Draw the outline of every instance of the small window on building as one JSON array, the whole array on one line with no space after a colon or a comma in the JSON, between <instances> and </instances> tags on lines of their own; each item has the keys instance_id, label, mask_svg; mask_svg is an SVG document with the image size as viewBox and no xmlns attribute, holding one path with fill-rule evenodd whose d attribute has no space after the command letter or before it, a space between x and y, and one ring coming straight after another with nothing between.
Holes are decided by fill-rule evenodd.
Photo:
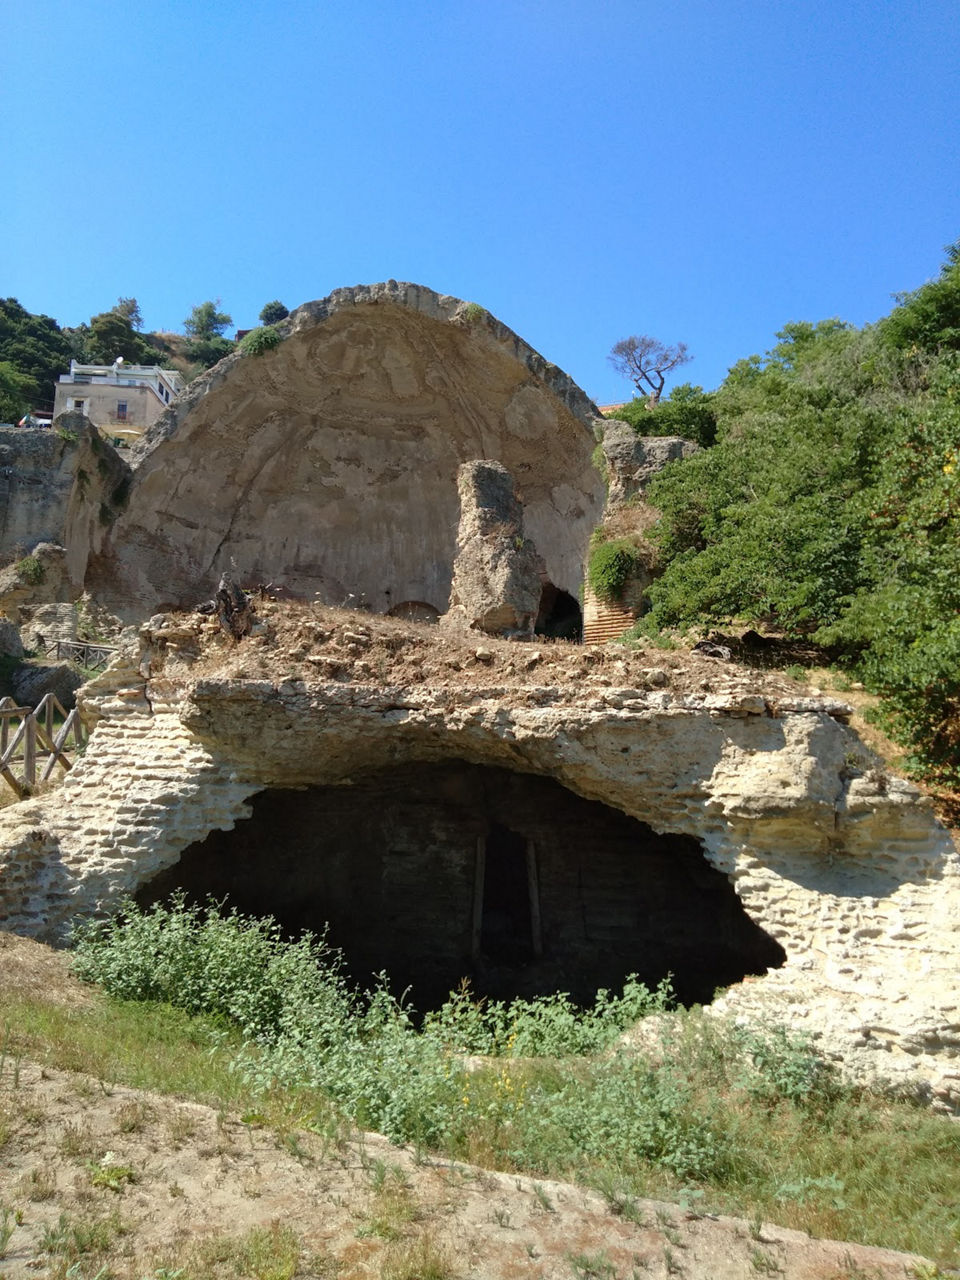
<instances>
[{"instance_id":1,"label":"small window on building","mask_svg":"<svg viewBox=\"0 0 960 1280\"><path fill-rule=\"evenodd\" d=\"M73 408L75 412L84 413L85 411L85 401L82 399L75 399L73 403Z\"/></svg>"},{"instance_id":2,"label":"small window on building","mask_svg":"<svg viewBox=\"0 0 960 1280\"><path fill-rule=\"evenodd\" d=\"M118 401L116 412L117 421L124 422L127 420L127 402L122 401Z\"/></svg>"}]
</instances>

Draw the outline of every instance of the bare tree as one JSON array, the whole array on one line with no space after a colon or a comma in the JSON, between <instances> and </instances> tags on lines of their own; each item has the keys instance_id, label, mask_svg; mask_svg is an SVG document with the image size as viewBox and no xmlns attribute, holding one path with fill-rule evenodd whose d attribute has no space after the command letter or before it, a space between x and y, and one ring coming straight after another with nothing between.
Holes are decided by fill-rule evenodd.
<instances>
[{"instance_id":1,"label":"bare tree","mask_svg":"<svg viewBox=\"0 0 960 1280\"><path fill-rule=\"evenodd\" d=\"M666 375L674 369L693 360L684 342L669 347L647 335L632 335L615 343L608 358L618 373L632 381L640 395L647 395L651 408L657 404L662 394Z\"/></svg>"}]
</instances>

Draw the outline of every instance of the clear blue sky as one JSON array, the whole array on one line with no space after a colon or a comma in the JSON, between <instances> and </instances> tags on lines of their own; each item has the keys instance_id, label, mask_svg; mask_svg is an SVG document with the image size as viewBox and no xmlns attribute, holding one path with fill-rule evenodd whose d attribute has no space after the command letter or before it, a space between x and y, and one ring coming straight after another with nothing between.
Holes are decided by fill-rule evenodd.
<instances>
[{"instance_id":1,"label":"clear blue sky","mask_svg":"<svg viewBox=\"0 0 960 1280\"><path fill-rule=\"evenodd\" d=\"M944 245L960 237L960 9L959 0L552 0L229 0L0 0L5 68L0 87L0 156L6 179L0 218L0 292L70 325L112 306L119 295L138 297L147 327L179 329L193 304L218 296L239 327L252 327L264 302L278 297L291 308L343 285L404 278L483 304L602 402L626 398L630 390L605 359L613 342L633 332L687 342L696 359L681 375L710 388L739 357L768 348L784 322L834 316L861 324L889 311L890 296L937 274Z\"/></svg>"}]
</instances>

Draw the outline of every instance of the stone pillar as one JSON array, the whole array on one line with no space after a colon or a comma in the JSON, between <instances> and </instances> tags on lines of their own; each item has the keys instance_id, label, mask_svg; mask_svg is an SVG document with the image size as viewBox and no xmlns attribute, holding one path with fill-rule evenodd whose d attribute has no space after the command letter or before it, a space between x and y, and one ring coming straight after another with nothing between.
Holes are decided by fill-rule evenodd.
<instances>
[{"instance_id":1,"label":"stone pillar","mask_svg":"<svg viewBox=\"0 0 960 1280\"><path fill-rule=\"evenodd\" d=\"M441 625L482 631L488 634L526 636L533 634L545 572L544 562L532 542L523 534L523 512L510 474L501 463L493 461L472 461L462 464L458 472L458 488L461 506L456 557L448 611L441 620Z\"/></svg>"}]
</instances>

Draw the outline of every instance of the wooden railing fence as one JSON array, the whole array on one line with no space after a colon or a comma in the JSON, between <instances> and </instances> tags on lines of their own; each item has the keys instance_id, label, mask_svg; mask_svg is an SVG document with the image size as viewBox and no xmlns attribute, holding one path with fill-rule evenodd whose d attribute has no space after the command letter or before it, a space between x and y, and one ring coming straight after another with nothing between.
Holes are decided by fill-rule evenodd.
<instances>
[{"instance_id":1,"label":"wooden railing fence","mask_svg":"<svg viewBox=\"0 0 960 1280\"><path fill-rule=\"evenodd\" d=\"M44 646L45 655L61 660L72 662L89 670L98 670L107 666L117 649L113 646L82 641L51 641Z\"/></svg>"},{"instance_id":2,"label":"wooden railing fence","mask_svg":"<svg viewBox=\"0 0 960 1280\"><path fill-rule=\"evenodd\" d=\"M0 775L21 799L30 795L38 782L48 782L57 766L69 771L77 753L86 743L88 736L86 728L76 708L67 712L53 693L47 693L35 709L17 706L11 697L0 698Z\"/></svg>"}]
</instances>

